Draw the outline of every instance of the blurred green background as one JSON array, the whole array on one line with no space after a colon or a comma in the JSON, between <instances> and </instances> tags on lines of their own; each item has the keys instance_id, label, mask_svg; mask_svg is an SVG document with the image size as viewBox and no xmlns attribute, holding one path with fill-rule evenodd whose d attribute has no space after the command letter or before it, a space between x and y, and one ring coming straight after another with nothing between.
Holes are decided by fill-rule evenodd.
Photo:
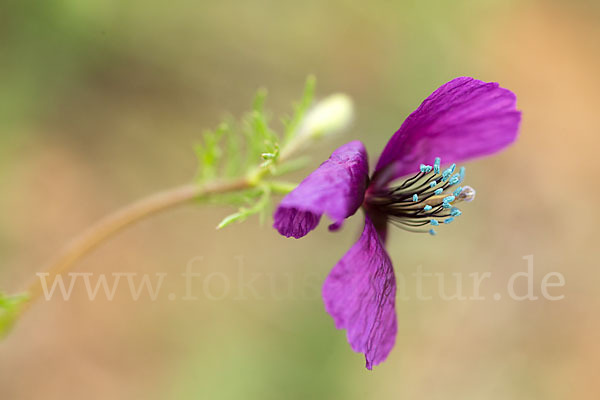
<instances>
[{"instance_id":1,"label":"blurred green background","mask_svg":"<svg viewBox=\"0 0 600 400\"><path fill-rule=\"evenodd\" d=\"M396 347L387 361L370 372L364 369L364 357L349 350L344 332L335 330L318 294L321 281L358 235L360 218L351 219L340 233L328 233L325 223L302 241L287 240L255 219L217 232L213 227L231 210L217 207L185 207L141 223L108 243L79 265L79 272L168 272L176 278L192 258L204 257L195 267L200 273L220 272L234 280L242 272L272 277L274 285L263 279L256 284L258 295L239 301L232 295L221 300L171 301L165 298L135 302L120 292L114 301L89 301L83 289L77 287L71 301L39 302L0 346L0 399L380 399L598 399L600 276L596 252L599 212L596 208L600 119L600 8L598 1L494 0L416 1L231 1L3 0L0 9L0 288L12 292L20 290L67 240L106 213L148 193L189 181L196 170L192 144L228 112L237 115L246 110L257 87L268 87L270 109L287 113L309 73L317 75L319 95L343 90L355 99L356 117L352 131L311 151L315 166L338 145L352 138L365 141L373 164L376 156L407 115L435 88L458 75L498 82L517 93L523 121L519 142L501 155L468 164L468 182L479 190L477 201L465 207L460 222L443 228L435 238L391 230L388 248L397 271L408 275L421 265L424 271L446 273L492 272L484 301L398 300L399 329ZM565 275L566 287L554 289L564 301L493 301L490 294L504 290L509 275L526 269L525 255L534 255L536 291L544 274L555 271ZM181 277L167 280L163 291L182 292ZM272 295L291 280L299 291L289 296ZM431 279L424 290L434 292L437 283Z\"/></svg>"}]
</instances>

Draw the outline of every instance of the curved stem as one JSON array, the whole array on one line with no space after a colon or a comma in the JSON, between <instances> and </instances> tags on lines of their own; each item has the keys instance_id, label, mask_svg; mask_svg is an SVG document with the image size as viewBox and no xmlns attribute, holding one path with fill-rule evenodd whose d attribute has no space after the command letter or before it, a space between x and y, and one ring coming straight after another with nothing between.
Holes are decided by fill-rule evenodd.
<instances>
[{"instance_id":1,"label":"curved stem","mask_svg":"<svg viewBox=\"0 0 600 400\"><path fill-rule=\"evenodd\" d=\"M219 182L210 185L202 186L195 184L189 184L163 191L149 196L122 208L104 218L75 238L65 246L55 259L49 265L47 269L49 281L53 281L55 277L68 270L78 261L95 249L105 241L129 226L143 219L179 205L186 203L206 195L235 191L248 188L253 185L245 179L235 180L237 181ZM22 306L22 312L42 295L41 282L37 279L28 287L29 300Z\"/></svg>"}]
</instances>

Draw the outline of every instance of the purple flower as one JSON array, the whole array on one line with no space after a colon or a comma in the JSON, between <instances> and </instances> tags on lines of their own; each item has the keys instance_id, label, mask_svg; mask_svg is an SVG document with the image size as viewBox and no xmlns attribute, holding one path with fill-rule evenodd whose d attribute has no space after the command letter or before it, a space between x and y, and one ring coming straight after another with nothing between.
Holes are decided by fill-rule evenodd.
<instances>
[{"instance_id":1,"label":"purple flower","mask_svg":"<svg viewBox=\"0 0 600 400\"><path fill-rule=\"evenodd\" d=\"M463 201L471 201L476 193L472 188L460 185L464 178L464 168L456 169L456 162L494 153L506 147L516 139L522 114L516 109L516 95L494 83L487 83L467 77L459 77L443 85L434 92L408 117L386 145L370 179L366 149L360 141L354 141L340 147L293 191L283 198L274 215L274 226L283 236L299 238L316 228L323 213L333 220L330 230L338 229L346 218L354 214L362 206L365 216L364 230L358 240L335 266L326 279L322 292L326 310L333 318L337 329L347 329L347 338L354 351L364 353L368 370L384 361L394 346L397 329L395 306L396 283L392 264L384 246L388 223L410 231L436 233L428 227L451 222L462 213L454 204ZM417 170L417 174L394 186L394 181ZM441 170L440 159L453 165ZM433 166L425 164L434 160Z\"/></svg>"}]
</instances>

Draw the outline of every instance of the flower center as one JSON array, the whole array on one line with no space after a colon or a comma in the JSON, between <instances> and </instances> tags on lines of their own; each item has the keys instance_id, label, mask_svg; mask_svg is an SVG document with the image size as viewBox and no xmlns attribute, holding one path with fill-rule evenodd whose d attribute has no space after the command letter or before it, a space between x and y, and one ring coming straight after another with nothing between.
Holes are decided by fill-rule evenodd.
<instances>
[{"instance_id":1,"label":"flower center","mask_svg":"<svg viewBox=\"0 0 600 400\"><path fill-rule=\"evenodd\" d=\"M369 193L366 198L366 204L369 209L385 214L393 225L412 232L428 232L434 236L436 230L423 228L428 225L437 226L442 223L449 224L457 217L461 215L461 211L454 205L460 202L471 202L475 197L475 190L469 186L458 186L463 182L465 175L465 168L461 167L455 174L456 165L454 164L441 172L440 167L440 158L436 158L433 166L422 164L417 174L405 180L402 184Z\"/></svg>"}]
</instances>

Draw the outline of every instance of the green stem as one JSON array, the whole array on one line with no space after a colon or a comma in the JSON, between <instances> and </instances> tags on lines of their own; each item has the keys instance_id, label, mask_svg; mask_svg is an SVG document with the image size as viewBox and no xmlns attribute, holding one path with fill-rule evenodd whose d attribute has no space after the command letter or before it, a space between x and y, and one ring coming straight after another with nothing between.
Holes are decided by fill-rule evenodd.
<instances>
[{"instance_id":1,"label":"green stem","mask_svg":"<svg viewBox=\"0 0 600 400\"><path fill-rule=\"evenodd\" d=\"M75 263L91 252L108 239L133 224L148 217L208 195L242 190L254 186L246 178L234 181L218 182L203 186L195 184L190 184L163 191L142 199L119 210L101 220L68 243L53 261L47 267L49 281L73 267ZM29 299L21 308L22 313L42 295L41 281L36 280L29 287L27 291Z\"/></svg>"},{"instance_id":2,"label":"green stem","mask_svg":"<svg viewBox=\"0 0 600 400\"><path fill-rule=\"evenodd\" d=\"M268 167L260 166L250 172L244 177L238 180L215 182L205 185L189 184L156 193L124 207L101 220L76 237L61 250L57 256L46 268L48 281L52 282L57 276L73 268L75 264L103 243L121 231L139 221L164 211L206 196L244 190L263 185L265 189L265 196L257 206L262 206L264 202L268 200L269 193L288 194L296 185L284 182L265 182L264 178L271 174L274 167L290 156L291 152L286 150L285 157L281 157ZM29 286L26 293L28 299L20 305L18 312L19 316L25 311L43 295L41 280L34 280Z\"/></svg>"}]
</instances>

